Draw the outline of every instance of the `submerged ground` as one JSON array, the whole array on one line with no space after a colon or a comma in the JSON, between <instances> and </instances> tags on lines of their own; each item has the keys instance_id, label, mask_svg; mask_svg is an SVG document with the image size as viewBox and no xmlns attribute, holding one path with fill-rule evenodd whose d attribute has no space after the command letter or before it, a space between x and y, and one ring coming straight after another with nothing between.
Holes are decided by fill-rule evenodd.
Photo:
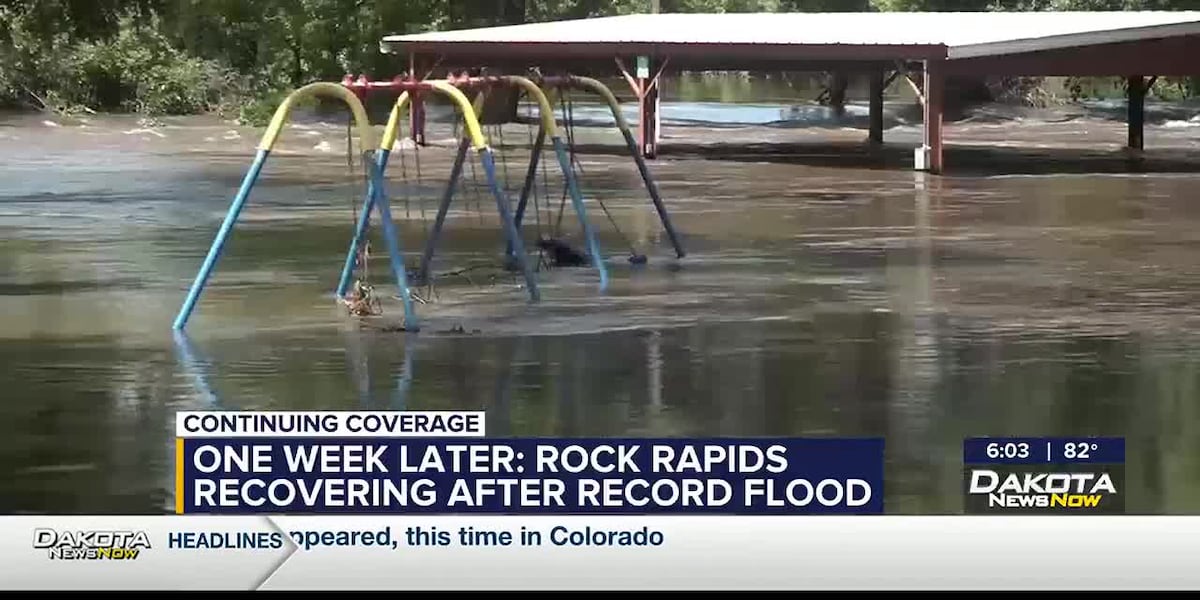
<instances>
[{"instance_id":1,"label":"submerged ground","mask_svg":"<svg viewBox=\"0 0 1200 600\"><path fill-rule=\"evenodd\" d=\"M600 296L591 270L543 271L543 304L530 307L512 275L494 269L503 248L491 199L469 185L461 190L437 258L439 273L482 267L437 280L435 302L417 305L425 328L419 335L381 331L378 323L398 317L398 301L385 298L385 317L364 328L331 299L348 238L359 187L346 174L344 124L336 118L301 120L270 163L184 339L172 338L170 323L249 162L259 132L206 117L148 123L118 117L76 121L24 115L0 122L0 512L157 512L171 506L173 413L182 409L322 409L345 408L484 409L495 435L884 435L888 443L888 512L943 513L961 510L961 438L976 435L1114 435L1128 438L1128 509L1138 513L1187 513L1200 508L1200 270L1200 208L1195 201L1200 175L1200 117L1188 106L1153 109L1145 160L1132 162L1120 151L1125 131L1104 106L1046 111L982 110L949 128L951 174L933 179L907 169L920 132L897 107L888 118L887 149L874 155L862 147L859 108L841 123L781 105L668 104L665 144L675 150L651 165L690 254L676 261L628 157L616 153L618 137L602 127L579 129L585 194L604 201L622 236L595 203L589 204L614 276L611 291ZM392 160L389 190L411 257L423 241L452 156L450 128L437 121L417 172L413 152ZM553 168L547 174L550 192L527 221L526 238L554 230L562 191ZM504 130L508 187L515 192L528 154L525 127ZM393 290L378 237L370 277L389 297ZM560 234L581 243L568 203ZM645 267L629 265L627 242L651 258ZM584 106L578 118L602 123L602 113Z\"/></svg>"}]
</instances>

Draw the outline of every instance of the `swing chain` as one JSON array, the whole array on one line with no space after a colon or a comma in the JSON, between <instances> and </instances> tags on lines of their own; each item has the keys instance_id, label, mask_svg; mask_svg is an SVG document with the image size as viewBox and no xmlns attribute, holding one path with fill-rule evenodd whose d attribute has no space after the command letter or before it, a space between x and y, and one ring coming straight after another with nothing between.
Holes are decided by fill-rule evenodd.
<instances>
[{"instance_id":1,"label":"swing chain","mask_svg":"<svg viewBox=\"0 0 1200 600\"><path fill-rule=\"evenodd\" d=\"M568 162L573 176L578 180L582 178L584 170L576 149L574 109L573 99L565 89L560 94L559 98L562 111L564 115L564 126L568 148ZM644 262L644 257L639 255L630 237L622 230L614 217L602 199L597 196L595 199L616 233L629 249L631 262ZM568 184L564 180L564 185L558 213L555 224L555 236L559 235L568 192Z\"/></svg>"},{"instance_id":2,"label":"swing chain","mask_svg":"<svg viewBox=\"0 0 1200 600\"><path fill-rule=\"evenodd\" d=\"M356 276L353 288L342 300L350 314L356 316L374 316L382 314L382 306L379 300L374 294L374 287L370 282L369 264L370 254L370 240L365 235L356 251L354 269ZM359 184L352 186L352 222L356 227L359 210L357 199L362 189L369 189L369 175L368 170L372 157L372 151L365 149L361 157L362 171L362 179L356 176L353 157L353 145L350 122L347 121L347 163L349 176Z\"/></svg>"}]
</instances>

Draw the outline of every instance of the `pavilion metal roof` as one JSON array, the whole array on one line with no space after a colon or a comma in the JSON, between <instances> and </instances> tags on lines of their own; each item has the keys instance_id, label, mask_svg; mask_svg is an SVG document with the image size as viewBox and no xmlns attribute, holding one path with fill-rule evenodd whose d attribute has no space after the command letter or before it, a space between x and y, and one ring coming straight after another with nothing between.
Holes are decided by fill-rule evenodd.
<instances>
[{"instance_id":1,"label":"pavilion metal roof","mask_svg":"<svg viewBox=\"0 0 1200 600\"><path fill-rule=\"evenodd\" d=\"M1120 12L946 12L639 14L464 30L388 36L382 40L381 50L392 53L437 53L446 55L486 52L499 58L509 55L529 56L541 47L545 50L569 48L575 56L609 54L620 46L631 52L687 50L695 52L698 45L719 53L716 46L786 50L807 47L912 48L931 58L970 58L1200 34L1200 11L1124 11Z\"/></svg>"}]
</instances>

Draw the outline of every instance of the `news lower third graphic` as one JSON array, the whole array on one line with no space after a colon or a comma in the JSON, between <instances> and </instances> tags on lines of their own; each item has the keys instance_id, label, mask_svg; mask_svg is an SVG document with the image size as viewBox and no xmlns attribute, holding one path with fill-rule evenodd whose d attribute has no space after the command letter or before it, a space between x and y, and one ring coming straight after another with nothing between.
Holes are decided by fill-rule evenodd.
<instances>
[{"instance_id":1,"label":"news lower third graphic","mask_svg":"<svg viewBox=\"0 0 1200 600\"><path fill-rule=\"evenodd\" d=\"M485 438L481 414L323 412L317 413L181 413L177 421L176 462L176 514L330 514L334 513L417 514L883 514L883 439L875 438L562 439L558 438Z\"/></svg>"},{"instance_id":2,"label":"news lower third graphic","mask_svg":"<svg viewBox=\"0 0 1200 600\"><path fill-rule=\"evenodd\" d=\"M1200 574L1193 566L1198 518L1158 519L1126 515L1088 519L1027 517L1022 515L1123 514L1125 445L1121 438L972 438L963 443L965 511L992 516L893 516L862 520L844 515L884 515L884 441L879 438L739 438L599 439L487 437L484 413L459 411L181 412L176 421L174 515L29 515L0 517L0 588L137 589L414 590L837 589L857 580L876 587L977 589L981 581L1004 586L1063 585L1194 587ZM996 551L1020 546L1022 553Z\"/></svg>"},{"instance_id":3,"label":"news lower third graphic","mask_svg":"<svg viewBox=\"0 0 1200 600\"><path fill-rule=\"evenodd\" d=\"M963 445L964 511L969 514L1122 514L1125 510L1125 443L1123 438L967 438Z\"/></svg>"}]
</instances>

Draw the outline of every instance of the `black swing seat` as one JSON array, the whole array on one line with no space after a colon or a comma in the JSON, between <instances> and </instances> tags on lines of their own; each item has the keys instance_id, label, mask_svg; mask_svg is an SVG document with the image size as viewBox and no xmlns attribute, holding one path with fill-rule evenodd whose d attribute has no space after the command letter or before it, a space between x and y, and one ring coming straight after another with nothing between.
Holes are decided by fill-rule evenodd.
<instances>
[{"instance_id":1,"label":"black swing seat","mask_svg":"<svg viewBox=\"0 0 1200 600\"><path fill-rule=\"evenodd\" d=\"M541 236L535 245L542 251L550 267L586 267L591 265L591 257L586 253L574 248L564 240L548 236ZM514 256L508 255L505 266L509 270L516 270L518 266Z\"/></svg>"},{"instance_id":2,"label":"black swing seat","mask_svg":"<svg viewBox=\"0 0 1200 600\"><path fill-rule=\"evenodd\" d=\"M540 249L547 253L551 265L557 267L585 267L591 265L591 258L585 253L573 248L566 242L557 238L544 236L538 240L537 244Z\"/></svg>"}]
</instances>

